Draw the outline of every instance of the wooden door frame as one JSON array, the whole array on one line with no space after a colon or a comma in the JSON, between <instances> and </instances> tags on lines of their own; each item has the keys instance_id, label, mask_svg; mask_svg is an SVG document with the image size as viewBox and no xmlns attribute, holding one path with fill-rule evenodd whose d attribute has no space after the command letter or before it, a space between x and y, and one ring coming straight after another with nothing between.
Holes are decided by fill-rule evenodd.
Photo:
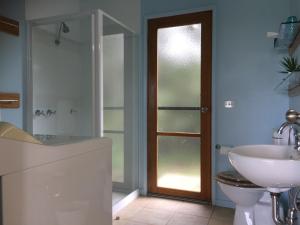
<instances>
[{"instance_id":1,"label":"wooden door frame","mask_svg":"<svg viewBox=\"0 0 300 225\"><path fill-rule=\"evenodd\" d=\"M212 89L212 11L205 11L201 12L158 18L148 20L148 70L147 123L147 164L148 186L148 192L153 193L190 198L207 201L211 201L211 143L212 121L211 122ZM201 173L204 177L201 180L201 193L157 187L157 104L157 32L159 28L178 26L182 26L197 23L202 23L201 48L201 75L205 74L205 79L201 79L201 103L201 107L207 107L208 111L205 113L201 113L201 131L205 130L205 132L201 134Z\"/></svg>"}]
</instances>

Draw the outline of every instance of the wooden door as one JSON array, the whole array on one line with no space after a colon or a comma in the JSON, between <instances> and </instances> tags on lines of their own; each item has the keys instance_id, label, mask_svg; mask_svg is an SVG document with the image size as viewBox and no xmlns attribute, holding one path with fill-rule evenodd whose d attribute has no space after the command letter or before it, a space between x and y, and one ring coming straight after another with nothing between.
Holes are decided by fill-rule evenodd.
<instances>
[{"instance_id":1,"label":"wooden door","mask_svg":"<svg viewBox=\"0 0 300 225\"><path fill-rule=\"evenodd\" d=\"M148 149L148 191L152 193L210 201L211 197L211 82L212 60L212 11L194 13L148 20Z\"/></svg>"}]
</instances>

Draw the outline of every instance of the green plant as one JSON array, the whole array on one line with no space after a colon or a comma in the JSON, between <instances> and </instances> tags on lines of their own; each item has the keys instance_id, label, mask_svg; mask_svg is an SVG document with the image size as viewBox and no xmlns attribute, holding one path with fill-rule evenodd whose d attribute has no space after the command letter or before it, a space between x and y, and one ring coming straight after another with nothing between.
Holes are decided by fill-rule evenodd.
<instances>
[{"instance_id":1,"label":"green plant","mask_svg":"<svg viewBox=\"0 0 300 225\"><path fill-rule=\"evenodd\" d=\"M290 73L300 71L300 66L297 61L297 59L298 58L290 56L292 57L283 57L283 59L281 61L281 65L283 68L285 70L280 72L282 73Z\"/></svg>"}]
</instances>

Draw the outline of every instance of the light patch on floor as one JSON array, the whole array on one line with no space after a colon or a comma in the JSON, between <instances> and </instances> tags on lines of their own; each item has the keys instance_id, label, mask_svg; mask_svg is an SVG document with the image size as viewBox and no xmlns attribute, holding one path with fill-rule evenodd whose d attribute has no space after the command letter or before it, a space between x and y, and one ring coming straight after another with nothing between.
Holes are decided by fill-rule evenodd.
<instances>
[{"instance_id":1,"label":"light patch on floor","mask_svg":"<svg viewBox=\"0 0 300 225\"><path fill-rule=\"evenodd\" d=\"M199 176L188 176L177 174L171 173L169 173L162 176L158 179L158 187L171 188L171 189L184 190L188 191L199 192L201 191L201 187L200 180L201 180Z\"/></svg>"},{"instance_id":2,"label":"light patch on floor","mask_svg":"<svg viewBox=\"0 0 300 225\"><path fill-rule=\"evenodd\" d=\"M165 199L150 197L140 197L125 208L114 215L113 216L113 225L233 225L234 210L232 209L217 207L212 207L214 206L178 201Z\"/></svg>"}]
</instances>

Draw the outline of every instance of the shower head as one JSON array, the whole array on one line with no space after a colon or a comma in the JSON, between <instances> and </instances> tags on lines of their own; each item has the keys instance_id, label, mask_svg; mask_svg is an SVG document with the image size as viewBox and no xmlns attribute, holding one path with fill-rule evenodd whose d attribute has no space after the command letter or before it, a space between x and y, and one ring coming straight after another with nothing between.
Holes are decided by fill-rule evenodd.
<instances>
[{"instance_id":1,"label":"shower head","mask_svg":"<svg viewBox=\"0 0 300 225\"><path fill-rule=\"evenodd\" d=\"M61 32L65 33L69 33L70 32L70 28L67 26L65 22L61 22L59 25L59 28L56 36L55 43L57 45L59 45L60 44Z\"/></svg>"}]
</instances>

